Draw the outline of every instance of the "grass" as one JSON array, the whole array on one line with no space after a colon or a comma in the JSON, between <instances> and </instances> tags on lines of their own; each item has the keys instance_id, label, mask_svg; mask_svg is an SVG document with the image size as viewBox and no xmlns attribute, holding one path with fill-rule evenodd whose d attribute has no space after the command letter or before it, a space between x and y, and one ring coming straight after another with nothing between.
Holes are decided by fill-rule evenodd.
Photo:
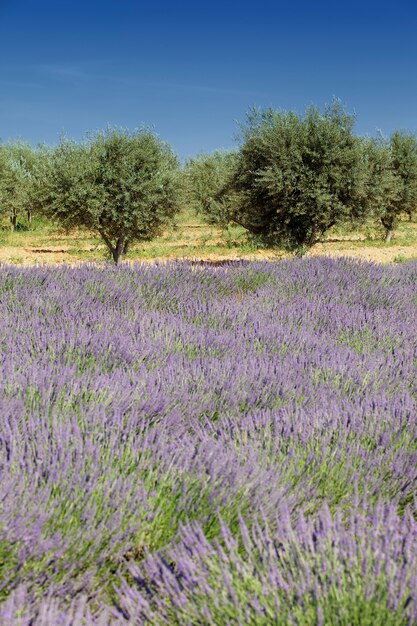
<instances>
[{"instance_id":1,"label":"grass","mask_svg":"<svg viewBox=\"0 0 417 626\"><path fill-rule=\"evenodd\" d=\"M213 261L240 258L254 259L267 258L273 259L288 256L283 250L257 247L254 243L248 240L245 230L238 226L230 226L225 230L207 224L191 210L185 209L177 218L176 226L150 242L138 242L132 246L128 256L128 260L143 260L195 258ZM22 218L15 232L11 232L7 220L0 221L0 261L21 265L52 264L64 262L96 261L100 262L110 259L107 250L100 237L84 229L75 230L70 233L65 232L56 224L42 217L35 217L30 225ZM324 241L313 247L309 254L313 255L322 254L333 256L357 256L368 260L398 263L417 258L417 223L404 220L400 223L392 241L388 243L383 240L383 232L373 225L366 225L361 230L351 231L341 228L330 230Z\"/></svg>"}]
</instances>

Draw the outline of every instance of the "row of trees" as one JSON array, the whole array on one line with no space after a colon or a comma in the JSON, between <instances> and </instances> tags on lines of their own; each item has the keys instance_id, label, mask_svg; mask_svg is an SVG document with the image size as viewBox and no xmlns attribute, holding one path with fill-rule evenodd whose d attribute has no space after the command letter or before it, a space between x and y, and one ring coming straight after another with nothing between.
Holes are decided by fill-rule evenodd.
<instances>
[{"instance_id":1,"label":"row of trees","mask_svg":"<svg viewBox=\"0 0 417 626\"><path fill-rule=\"evenodd\" d=\"M181 187L181 174L178 160L169 146L149 131L130 133L126 131L109 130L103 133L88 136L86 140L80 143L63 139L55 149L42 146L35 150L22 143L0 146L0 207L10 215L11 229L16 228L17 214L23 210L32 211L53 218L68 230L79 227L84 227L101 235L116 265L127 252L132 241L149 240L159 235L172 219L180 207Z\"/></svg>"},{"instance_id":2,"label":"row of trees","mask_svg":"<svg viewBox=\"0 0 417 626\"><path fill-rule=\"evenodd\" d=\"M417 140L413 134L395 132L389 140L357 137L353 132L355 119L336 102L322 113L312 106L303 117L292 112L253 111L243 126L239 150L232 152L216 152L189 160L182 169L171 148L148 130L133 132L112 130L88 136L85 141L79 143L63 139L55 149L41 146L35 150L22 142L0 145L0 211L9 214L11 227L15 229L19 213L26 212L29 222L33 211L53 218L69 229L83 226L100 234L115 262L119 262L133 241L149 240L161 233L185 203L190 204L210 222L225 225L232 222L242 225L254 237L267 244L302 252L315 243L334 225L357 225L372 218L381 222L389 241L402 212L412 217L417 205Z\"/></svg>"},{"instance_id":3,"label":"row of trees","mask_svg":"<svg viewBox=\"0 0 417 626\"><path fill-rule=\"evenodd\" d=\"M302 117L292 112L252 111L242 129L241 146L236 152L201 155L186 164L185 171L195 208L213 223L234 222L243 226L256 238L267 244L302 251L319 241L333 225L356 226L370 220L379 221L384 227L386 241L390 240L400 216L404 214L412 218L417 208L417 138L411 133L396 131L390 139L359 137L353 133L355 118L345 112L339 103L334 103L322 113L316 108L309 108Z\"/></svg>"}]
</instances>

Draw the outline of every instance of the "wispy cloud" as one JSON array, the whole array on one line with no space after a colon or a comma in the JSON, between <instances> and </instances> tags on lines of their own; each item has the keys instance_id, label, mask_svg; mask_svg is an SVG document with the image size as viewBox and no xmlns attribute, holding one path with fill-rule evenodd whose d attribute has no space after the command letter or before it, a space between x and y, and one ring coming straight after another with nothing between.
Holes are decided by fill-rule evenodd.
<instances>
[{"instance_id":1,"label":"wispy cloud","mask_svg":"<svg viewBox=\"0 0 417 626\"><path fill-rule=\"evenodd\" d=\"M41 87L41 84L38 82L23 81L9 80L1 80L0 78L0 85L1 87L10 88L17 88L32 89Z\"/></svg>"},{"instance_id":2,"label":"wispy cloud","mask_svg":"<svg viewBox=\"0 0 417 626\"><path fill-rule=\"evenodd\" d=\"M164 81L148 81L132 78L126 78L113 75L107 75L102 77L104 80L122 85L134 87L143 87L173 91L201 93L224 95L249 96L256 97L267 97L268 94L247 90L243 90L220 86L212 85L207 85L192 83L187 83Z\"/></svg>"},{"instance_id":3,"label":"wispy cloud","mask_svg":"<svg viewBox=\"0 0 417 626\"><path fill-rule=\"evenodd\" d=\"M49 64L39 64L26 68L32 71L35 75L54 80L66 82L84 82L88 81L100 84L100 82L107 84L111 83L120 87L151 89L188 94L207 94L229 96L238 96L260 98L268 97L268 94L250 90L244 90L222 85L180 82L159 80L144 80L134 74L130 76L124 76L114 72L106 73L105 68L105 62L94 63L85 61L78 64L63 63Z\"/></svg>"},{"instance_id":4,"label":"wispy cloud","mask_svg":"<svg viewBox=\"0 0 417 626\"><path fill-rule=\"evenodd\" d=\"M89 73L80 67L75 65L61 64L42 64L40 65L33 66L33 70L37 73L52 78L60 80L77 79L87 79L90 77Z\"/></svg>"}]
</instances>

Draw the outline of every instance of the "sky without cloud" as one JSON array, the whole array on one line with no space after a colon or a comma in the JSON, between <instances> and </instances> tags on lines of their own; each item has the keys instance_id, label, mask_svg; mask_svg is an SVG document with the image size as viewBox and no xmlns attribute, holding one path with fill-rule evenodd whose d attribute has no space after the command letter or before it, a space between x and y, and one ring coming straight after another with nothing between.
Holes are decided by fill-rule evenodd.
<instances>
[{"instance_id":1,"label":"sky without cloud","mask_svg":"<svg viewBox=\"0 0 417 626\"><path fill-rule=\"evenodd\" d=\"M411 0L346 2L312 0L240 2L142 2L138 0L0 1L0 139L18 138L54 144L62 133L78 140L86 132L110 125L133 129L143 126L150 127L170 143L183 159L202 151L233 147L240 122L251 106L291 109L301 112L312 103L321 107L335 96L341 99L349 111L357 114L357 132L374 135L379 128L386 136L397 127L417 131L417 3Z\"/></svg>"}]
</instances>

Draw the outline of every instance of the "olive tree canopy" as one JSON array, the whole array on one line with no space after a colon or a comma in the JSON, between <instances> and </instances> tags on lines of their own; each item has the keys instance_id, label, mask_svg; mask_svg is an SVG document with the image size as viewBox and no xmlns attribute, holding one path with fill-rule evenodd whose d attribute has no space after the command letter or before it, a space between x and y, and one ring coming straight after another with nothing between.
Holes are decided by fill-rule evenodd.
<instances>
[{"instance_id":1,"label":"olive tree canopy","mask_svg":"<svg viewBox=\"0 0 417 626\"><path fill-rule=\"evenodd\" d=\"M187 204L193 208L209 223L222 225L229 221L229 216L233 206L233 195L224 193L224 190L234 170L237 154L231 151L227 152L219 150L209 154L202 153L187 161L184 168L185 190Z\"/></svg>"},{"instance_id":2,"label":"olive tree canopy","mask_svg":"<svg viewBox=\"0 0 417 626\"><path fill-rule=\"evenodd\" d=\"M0 212L5 213L9 216L11 229L14 230L17 226L18 216L24 210L30 218L31 215L30 194L30 187L33 168L36 158L36 153L29 144L19 141L0 145Z\"/></svg>"},{"instance_id":3,"label":"olive tree canopy","mask_svg":"<svg viewBox=\"0 0 417 626\"><path fill-rule=\"evenodd\" d=\"M366 183L366 172L362 166L363 152L360 140L353 133L355 118L346 113L340 104L335 102L322 113L315 107L308 108L304 116L291 112L278 112L271 109L261 112L254 111L249 116L243 130L242 142L228 190L236 193L238 200L230 218L267 243L301 251L317 242L330 227L342 222L364 219L367 209L365 189Z\"/></svg>"},{"instance_id":4,"label":"olive tree canopy","mask_svg":"<svg viewBox=\"0 0 417 626\"><path fill-rule=\"evenodd\" d=\"M160 234L176 213L179 207L178 161L170 147L151 132L144 129L133 133L110 129L105 132L90 136L85 142L79 143L63 139L50 156L50 173L44 199L44 212L57 219L67 228L83 226L99 233L117 264L126 252L131 242L149 240Z\"/></svg>"},{"instance_id":5,"label":"olive tree canopy","mask_svg":"<svg viewBox=\"0 0 417 626\"><path fill-rule=\"evenodd\" d=\"M384 209L381 216L381 221L385 229L386 236L386 240L389 241L398 222L398 218L402 213L406 213L411 219L417 208L417 139L415 135L406 132L396 131L390 138L389 145L391 152L391 164L392 170L397 186L397 194L393 197L387 198Z\"/></svg>"}]
</instances>

